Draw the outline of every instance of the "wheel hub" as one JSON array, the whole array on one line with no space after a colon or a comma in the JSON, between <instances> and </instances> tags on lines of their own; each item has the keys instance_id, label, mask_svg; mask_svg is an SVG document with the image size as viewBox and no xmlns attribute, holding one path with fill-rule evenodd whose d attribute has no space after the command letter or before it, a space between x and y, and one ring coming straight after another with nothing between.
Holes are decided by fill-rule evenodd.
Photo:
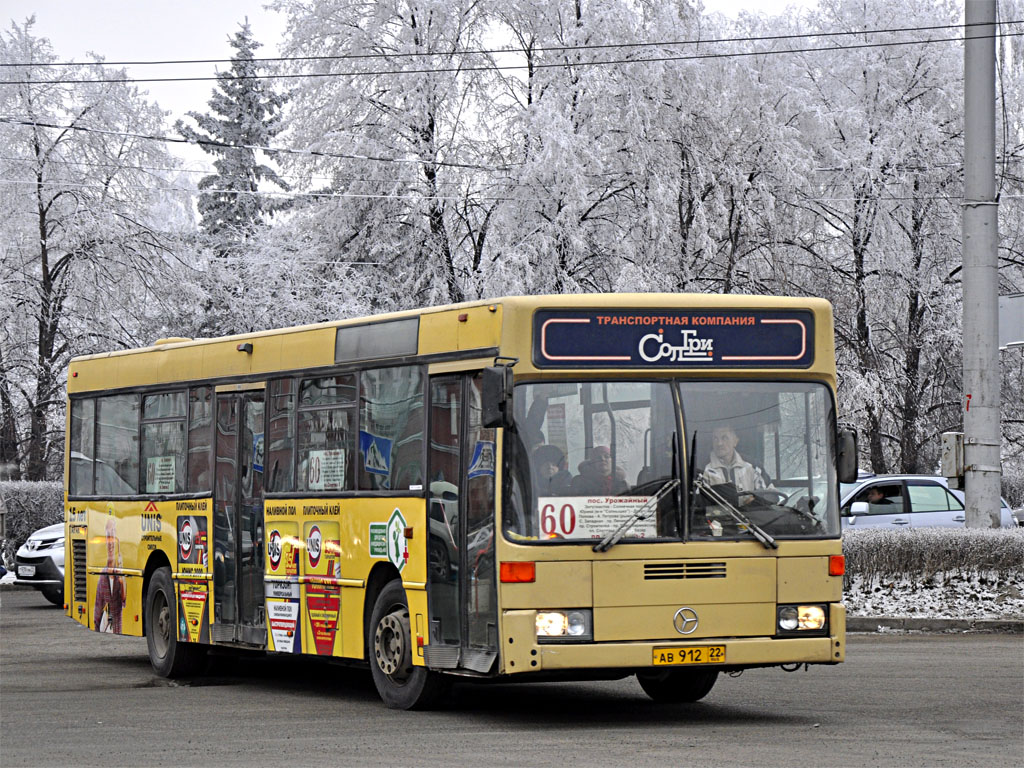
<instances>
[{"instance_id":1,"label":"wheel hub","mask_svg":"<svg viewBox=\"0 0 1024 768\"><path fill-rule=\"evenodd\" d=\"M392 679L400 682L406 680L412 672L410 646L410 627L408 611L404 609L383 615L376 628L374 638L374 653L379 668Z\"/></svg>"}]
</instances>

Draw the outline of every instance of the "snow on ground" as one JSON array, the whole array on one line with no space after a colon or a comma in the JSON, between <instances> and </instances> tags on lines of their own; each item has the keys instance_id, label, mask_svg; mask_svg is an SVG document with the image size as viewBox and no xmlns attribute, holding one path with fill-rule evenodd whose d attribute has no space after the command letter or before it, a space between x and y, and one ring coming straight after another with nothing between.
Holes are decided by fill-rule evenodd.
<instances>
[{"instance_id":1,"label":"snow on ground","mask_svg":"<svg viewBox=\"0 0 1024 768\"><path fill-rule=\"evenodd\" d=\"M848 615L858 617L902 617L968 619L1024 619L1024 581L1020 578L1002 578L994 574L954 575L941 574L930 579L920 580L905 579L889 581L882 579L870 581L853 575L851 587L843 593Z\"/></svg>"}]
</instances>

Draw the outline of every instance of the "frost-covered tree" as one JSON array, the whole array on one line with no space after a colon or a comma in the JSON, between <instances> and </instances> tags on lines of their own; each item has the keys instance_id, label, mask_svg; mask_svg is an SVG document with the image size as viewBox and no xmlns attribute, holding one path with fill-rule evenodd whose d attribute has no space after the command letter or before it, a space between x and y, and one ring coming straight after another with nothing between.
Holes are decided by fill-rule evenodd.
<instances>
[{"instance_id":1,"label":"frost-covered tree","mask_svg":"<svg viewBox=\"0 0 1024 768\"><path fill-rule=\"evenodd\" d=\"M213 156L215 173L201 179L198 207L203 231L215 239L222 250L233 240L247 238L275 210L268 198L260 195L259 184L265 181L287 191L289 186L274 169L261 161L264 150L282 130L281 111L285 101L261 75L265 69L253 54L262 45L255 41L247 20L229 41L234 51L229 70L218 73L218 83L209 102L210 113L190 112L186 115L196 123L196 129L179 119L175 129L185 138L197 143L203 151Z\"/></svg>"},{"instance_id":2,"label":"frost-covered tree","mask_svg":"<svg viewBox=\"0 0 1024 768\"><path fill-rule=\"evenodd\" d=\"M471 215L474 205L460 206L460 200L488 194L473 183L474 165L488 165L480 149L477 56L466 52L481 49L487 3L476 0L377 0L356 4L340 0L278 0L275 7L289 15L289 32L285 52L290 55L339 57L342 61L302 62L295 65L301 71L323 72L344 69L345 75L301 79L294 90L289 136L295 145L324 154L310 161L295 157L286 159L289 171L315 181L317 214L306 219L320 221L321 236L315 238L325 263L347 262L353 272L349 290L362 293L381 308L463 300L468 294L469 253L487 237L482 218Z\"/></svg>"},{"instance_id":3,"label":"frost-covered tree","mask_svg":"<svg viewBox=\"0 0 1024 768\"><path fill-rule=\"evenodd\" d=\"M57 60L47 40L34 36L32 17L24 24L13 23L0 37L0 59L4 64L0 89L0 143L4 148L4 184L0 189L0 284L0 435L2 460L15 465L14 475L37 481L58 472L63 431L64 377L69 357L133 343L138 309L154 301L153 286L170 244L151 212L162 196L154 188L163 183L159 170L175 165L161 144L138 138L139 134L158 134L164 129L164 113L129 84L96 82L125 77L125 73L97 66L41 67Z\"/></svg>"}]
</instances>

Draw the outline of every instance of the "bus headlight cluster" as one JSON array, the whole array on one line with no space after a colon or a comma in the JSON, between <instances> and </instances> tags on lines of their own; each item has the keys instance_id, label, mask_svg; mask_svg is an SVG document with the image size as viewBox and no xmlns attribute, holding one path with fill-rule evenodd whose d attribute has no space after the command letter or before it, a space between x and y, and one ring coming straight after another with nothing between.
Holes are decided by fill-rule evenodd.
<instances>
[{"instance_id":1,"label":"bus headlight cluster","mask_svg":"<svg viewBox=\"0 0 1024 768\"><path fill-rule=\"evenodd\" d=\"M822 631L826 629L827 623L826 619L827 615L825 605L779 605L777 615L777 626L780 633L792 633Z\"/></svg>"},{"instance_id":2,"label":"bus headlight cluster","mask_svg":"<svg viewBox=\"0 0 1024 768\"><path fill-rule=\"evenodd\" d=\"M590 641L593 637L592 624L592 612L588 609L571 609L554 611L541 611L536 614L536 629L538 642L555 642L559 641L570 642Z\"/></svg>"}]
</instances>

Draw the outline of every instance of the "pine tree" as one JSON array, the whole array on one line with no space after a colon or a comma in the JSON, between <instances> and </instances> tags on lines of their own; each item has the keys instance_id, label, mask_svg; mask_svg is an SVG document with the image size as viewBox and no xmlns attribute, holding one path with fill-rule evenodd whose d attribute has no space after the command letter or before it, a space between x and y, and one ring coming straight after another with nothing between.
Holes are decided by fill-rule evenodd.
<instances>
[{"instance_id":1,"label":"pine tree","mask_svg":"<svg viewBox=\"0 0 1024 768\"><path fill-rule=\"evenodd\" d=\"M256 147L266 147L281 130L281 110L286 98L276 93L259 74L262 67L253 54L262 45L254 40L247 19L229 42L236 52L232 57L230 71L218 73L218 83L209 102L210 113L187 112L198 127L198 131L179 119L175 129L184 137L198 143L203 150L216 158L213 163L216 173L205 177L199 182L200 194L198 205L203 232L220 239L245 238L273 212L275 206L259 195L258 186L261 181L269 181L286 192L290 187L272 168L259 162Z\"/></svg>"}]
</instances>

